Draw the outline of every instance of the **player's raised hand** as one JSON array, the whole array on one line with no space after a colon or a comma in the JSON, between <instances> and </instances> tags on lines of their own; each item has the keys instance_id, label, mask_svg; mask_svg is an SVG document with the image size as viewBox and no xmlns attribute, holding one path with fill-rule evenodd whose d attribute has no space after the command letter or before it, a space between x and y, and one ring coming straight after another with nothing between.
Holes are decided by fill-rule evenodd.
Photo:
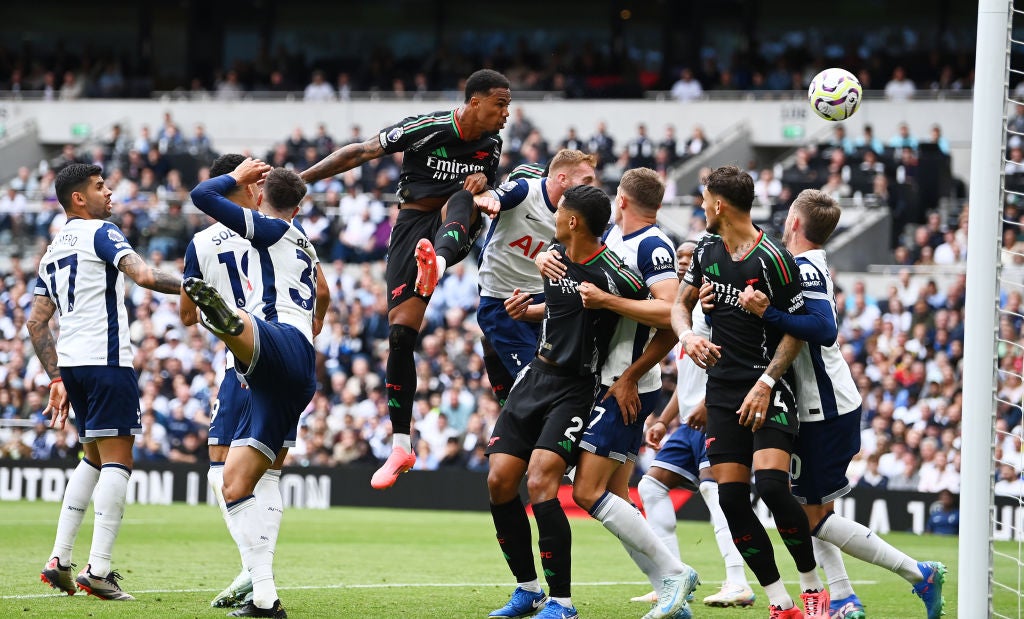
<instances>
[{"instance_id":1,"label":"player's raised hand","mask_svg":"<svg viewBox=\"0 0 1024 619\"><path fill-rule=\"evenodd\" d=\"M235 180L238 185L246 185L260 182L271 169L273 167L259 159L247 158L234 169L230 174Z\"/></svg>"},{"instance_id":2,"label":"player's raised hand","mask_svg":"<svg viewBox=\"0 0 1024 619\"><path fill-rule=\"evenodd\" d=\"M504 305L507 313L514 319L521 320L525 320L527 310L533 299L529 293L524 293L517 287L513 292L512 296L504 301Z\"/></svg>"},{"instance_id":3,"label":"player's raised hand","mask_svg":"<svg viewBox=\"0 0 1024 619\"><path fill-rule=\"evenodd\" d=\"M486 194L475 195L473 199L477 209L492 219L500 213L500 202L492 196L485 193Z\"/></svg>"},{"instance_id":4,"label":"player's raised hand","mask_svg":"<svg viewBox=\"0 0 1024 619\"><path fill-rule=\"evenodd\" d=\"M560 261L561 256L555 249L538 253L535 259L535 264L542 276L555 281L562 279L567 271L567 267Z\"/></svg>"},{"instance_id":5,"label":"player's raised hand","mask_svg":"<svg viewBox=\"0 0 1024 619\"><path fill-rule=\"evenodd\" d=\"M43 411L43 416L50 416L49 428L63 429L69 413L70 404L67 393L62 381L58 380L51 383L49 399L46 407Z\"/></svg>"},{"instance_id":6,"label":"player's raised hand","mask_svg":"<svg viewBox=\"0 0 1024 619\"><path fill-rule=\"evenodd\" d=\"M715 365L721 356L721 347L714 344L705 338L689 331L680 339L680 343L684 351L699 368L706 369Z\"/></svg>"},{"instance_id":7,"label":"player's raised hand","mask_svg":"<svg viewBox=\"0 0 1024 619\"><path fill-rule=\"evenodd\" d=\"M706 281L701 286L699 290L699 300L702 310L705 314L711 312L714 308L715 294L713 285Z\"/></svg>"},{"instance_id":8,"label":"player's raised hand","mask_svg":"<svg viewBox=\"0 0 1024 619\"><path fill-rule=\"evenodd\" d=\"M745 310L760 317L764 314L769 304L768 298L764 293L759 290L754 289L750 284L740 294L738 299L741 306Z\"/></svg>"},{"instance_id":9,"label":"player's raised hand","mask_svg":"<svg viewBox=\"0 0 1024 619\"><path fill-rule=\"evenodd\" d=\"M602 290L597 286L589 282L582 282L578 287L584 307L590 309L600 309L604 307L607 300L611 295Z\"/></svg>"},{"instance_id":10,"label":"player's raised hand","mask_svg":"<svg viewBox=\"0 0 1024 619\"><path fill-rule=\"evenodd\" d=\"M487 187L487 176L481 172L477 172L467 176L462 187L474 194L484 191Z\"/></svg>"}]
</instances>

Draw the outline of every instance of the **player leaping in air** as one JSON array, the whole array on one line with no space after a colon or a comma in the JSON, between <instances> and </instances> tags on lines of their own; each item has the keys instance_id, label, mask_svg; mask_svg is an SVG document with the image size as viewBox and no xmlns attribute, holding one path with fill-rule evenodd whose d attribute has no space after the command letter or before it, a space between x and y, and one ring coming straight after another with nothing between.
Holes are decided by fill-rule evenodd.
<instances>
[{"instance_id":1,"label":"player leaping in air","mask_svg":"<svg viewBox=\"0 0 1024 619\"><path fill-rule=\"evenodd\" d=\"M456 109L409 117L382 130L367 142L345 145L300 174L307 184L330 177L387 154L404 152L398 192L402 207L389 239L386 272L390 350L386 367L386 387L393 433L393 449L385 464L371 477L371 486L382 490L394 484L398 475L411 469L416 463L410 440L412 409L416 387L414 351L427 304L445 268L465 258L484 223L477 207L493 215L499 207L493 198L484 196L475 200L473 196L494 185L503 140L497 135L507 119L511 96L509 80L495 71L484 69L472 73L466 82L464 103Z\"/></svg>"}]
</instances>

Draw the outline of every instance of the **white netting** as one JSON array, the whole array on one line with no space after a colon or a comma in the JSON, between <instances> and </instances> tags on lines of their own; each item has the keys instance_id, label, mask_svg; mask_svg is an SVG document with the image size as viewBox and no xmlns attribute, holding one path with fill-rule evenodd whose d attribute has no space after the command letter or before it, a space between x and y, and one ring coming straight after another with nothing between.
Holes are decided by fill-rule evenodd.
<instances>
[{"instance_id":1,"label":"white netting","mask_svg":"<svg viewBox=\"0 0 1024 619\"><path fill-rule=\"evenodd\" d=\"M993 522L992 617L1024 618L1024 503L1022 499L1024 464L1024 423L1019 412L1024 410L1024 336L1024 302L1024 211L1024 111L1024 9L1024 1L1018 0L1013 3L1007 47L1008 63L1008 84L1014 89L1008 90L1007 111L1003 118L1005 128L1002 203L1000 249L999 303L996 344L997 381L996 386L996 418L993 472L995 476Z\"/></svg>"}]
</instances>

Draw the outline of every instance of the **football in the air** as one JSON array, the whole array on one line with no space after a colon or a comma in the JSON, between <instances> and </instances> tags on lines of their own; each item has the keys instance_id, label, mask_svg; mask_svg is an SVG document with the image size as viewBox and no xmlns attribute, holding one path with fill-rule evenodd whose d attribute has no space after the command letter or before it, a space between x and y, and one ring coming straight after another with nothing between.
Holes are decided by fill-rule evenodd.
<instances>
[{"instance_id":1,"label":"football in the air","mask_svg":"<svg viewBox=\"0 0 1024 619\"><path fill-rule=\"evenodd\" d=\"M857 78L850 72L840 68L828 68L817 74L810 83L808 91L808 98L812 108L819 117L829 121L842 121L847 119L855 113L860 105L862 97L862 88Z\"/></svg>"}]
</instances>

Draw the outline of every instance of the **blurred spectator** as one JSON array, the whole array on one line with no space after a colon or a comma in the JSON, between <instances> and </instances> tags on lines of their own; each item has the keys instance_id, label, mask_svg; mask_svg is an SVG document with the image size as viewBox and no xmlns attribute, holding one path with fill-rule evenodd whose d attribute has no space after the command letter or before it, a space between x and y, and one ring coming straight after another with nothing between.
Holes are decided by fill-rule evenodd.
<instances>
[{"instance_id":1,"label":"blurred spectator","mask_svg":"<svg viewBox=\"0 0 1024 619\"><path fill-rule=\"evenodd\" d=\"M938 500L930 507L926 528L927 532L944 535L957 535L959 531L959 522L960 512L957 499L950 490L942 490L939 494Z\"/></svg>"},{"instance_id":2,"label":"blurred spectator","mask_svg":"<svg viewBox=\"0 0 1024 619\"><path fill-rule=\"evenodd\" d=\"M888 146L895 149L900 150L905 148L909 148L916 151L918 147L918 139L911 134L907 123L902 122L898 125L897 134L890 139Z\"/></svg>"},{"instance_id":3,"label":"blurred spectator","mask_svg":"<svg viewBox=\"0 0 1024 619\"><path fill-rule=\"evenodd\" d=\"M304 94L304 100L308 102L329 102L334 100L335 96L335 92L333 88L329 83L325 81L323 71L319 70L315 70L312 75L312 81L305 87Z\"/></svg>"},{"instance_id":4,"label":"blurred spectator","mask_svg":"<svg viewBox=\"0 0 1024 619\"><path fill-rule=\"evenodd\" d=\"M691 101L701 98L703 94L703 89L700 82L696 80L691 69L687 67L681 70L679 79L672 85L671 92L673 98L679 101Z\"/></svg>"},{"instance_id":5,"label":"blurred spectator","mask_svg":"<svg viewBox=\"0 0 1024 619\"><path fill-rule=\"evenodd\" d=\"M887 83L885 87L885 95L889 100L898 102L910 100L914 95L916 89L914 83L907 78L905 70L902 66L898 66L893 69L892 77Z\"/></svg>"},{"instance_id":6,"label":"blurred spectator","mask_svg":"<svg viewBox=\"0 0 1024 619\"><path fill-rule=\"evenodd\" d=\"M628 168L646 167L653 168L654 162L655 145L646 134L646 124L641 123L637 125L637 134L631 141L627 143L626 151L628 155Z\"/></svg>"}]
</instances>

